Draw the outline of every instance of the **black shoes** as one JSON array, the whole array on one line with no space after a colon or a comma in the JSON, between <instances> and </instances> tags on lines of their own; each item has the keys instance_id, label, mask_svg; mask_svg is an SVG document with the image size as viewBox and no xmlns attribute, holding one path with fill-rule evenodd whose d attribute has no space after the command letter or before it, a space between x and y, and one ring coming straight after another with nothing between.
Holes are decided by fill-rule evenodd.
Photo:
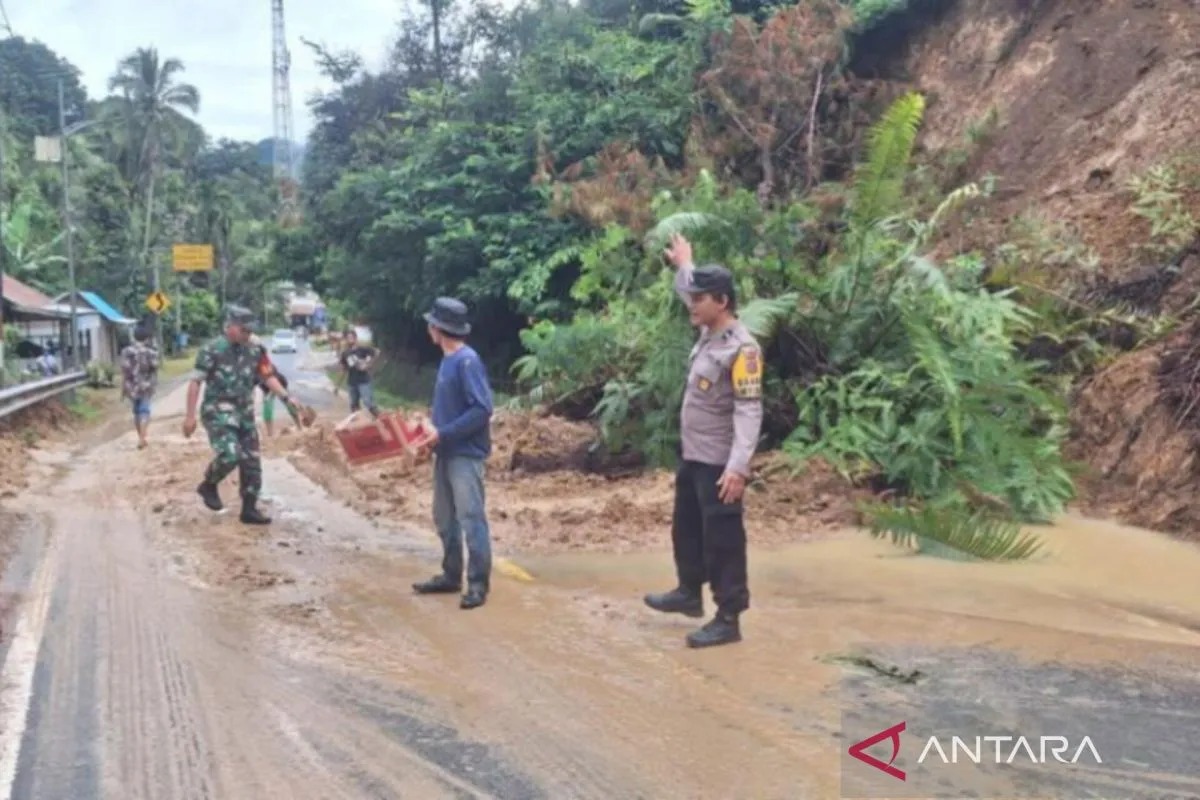
<instances>
[{"instance_id":1,"label":"black shoes","mask_svg":"<svg viewBox=\"0 0 1200 800\"><path fill-rule=\"evenodd\" d=\"M686 640L688 646L692 648L699 648L715 646L741 641L740 628L737 615L727 615L719 612L712 620L697 630L687 635Z\"/></svg>"},{"instance_id":2,"label":"black shoes","mask_svg":"<svg viewBox=\"0 0 1200 800\"><path fill-rule=\"evenodd\" d=\"M461 587L461 583L443 574L434 577L424 582L413 584L412 588L417 594L452 593L456 593L460 591Z\"/></svg>"},{"instance_id":3,"label":"black shoes","mask_svg":"<svg viewBox=\"0 0 1200 800\"><path fill-rule=\"evenodd\" d=\"M718 612L714 618L699 629L687 635L686 642L689 647L698 648L714 646L741 641L740 628L737 615ZM701 591L691 591L681 586L664 593L646 595L644 599L647 606L655 610L666 613L679 613L689 617L698 618L704 616L703 599Z\"/></svg>"},{"instance_id":4,"label":"black shoes","mask_svg":"<svg viewBox=\"0 0 1200 800\"><path fill-rule=\"evenodd\" d=\"M466 610L476 608L483 605L486 601L486 591L481 587L475 586L471 586L463 596L460 602L460 608Z\"/></svg>"},{"instance_id":5,"label":"black shoes","mask_svg":"<svg viewBox=\"0 0 1200 800\"><path fill-rule=\"evenodd\" d=\"M644 599L646 605L655 610L666 613L680 613L690 617L700 618L704 615L702 595L698 592L693 592L681 587L663 593L646 595Z\"/></svg>"},{"instance_id":6,"label":"black shoes","mask_svg":"<svg viewBox=\"0 0 1200 800\"><path fill-rule=\"evenodd\" d=\"M245 499L243 503L242 511L240 517L240 521L245 524L258 525L266 525L270 524L272 520L257 509L255 500L251 499Z\"/></svg>"},{"instance_id":7,"label":"black shoes","mask_svg":"<svg viewBox=\"0 0 1200 800\"><path fill-rule=\"evenodd\" d=\"M204 481L197 487L197 491L207 507L211 510L218 511L222 510L223 505L218 492L218 487L214 484Z\"/></svg>"},{"instance_id":8,"label":"black shoes","mask_svg":"<svg viewBox=\"0 0 1200 800\"><path fill-rule=\"evenodd\" d=\"M448 576L442 574L420 583L413 584L413 590L419 594L447 594L456 593L461 590L461 583ZM487 596L487 588L479 585L473 585L468 587L460 602L460 608L469 610L479 607L485 604Z\"/></svg>"}]
</instances>

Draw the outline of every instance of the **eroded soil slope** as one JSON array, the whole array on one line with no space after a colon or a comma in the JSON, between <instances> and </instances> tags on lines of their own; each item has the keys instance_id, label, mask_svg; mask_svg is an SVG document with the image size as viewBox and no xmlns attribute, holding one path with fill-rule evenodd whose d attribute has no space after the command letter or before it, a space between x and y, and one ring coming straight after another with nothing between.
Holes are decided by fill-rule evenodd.
<instances>
[{"instance_id":1,"label":"eroded soil slope","mask_svg":"<svg viewBox=\"0 0 1200 800\"><path fill-rule=\"evenodd\" d=\"M1111 514L1133 523L1200 540L1200 499L1196 490L1200 472L1196 449L1200 444L1200 326L1192 325L1168 338L1163 344L1125 356L1081 385L1071 414L1075 433L1072 456L1089 463L1093 471L1084 481L1086 504L1090 511Z\"/></svg>"},{"instance_id":2,"label":"eroded soil slope","mask_svg":"<svg viewBox=\"0 0 1200 800\"><path fill-rule=\"evenodd\" d=\"M1109 276L1145 266L1136 248L1148 238L1149 223L1130 214L1126 180L1187 153L1197 136L1197 98L1200 94L1200 7L1192 0L953 0L923 5L941 9L911 23L915 32L899 39L887 32L861 46L860 70L909 81L928 96L929 106L922 128L923 145L934 151L960 149L972 156L963 176L972 181L990 173L998 178L999 194L994 221L1000 225L1024 213L1073 231L1099 257L1099 269Z\"/></svg>"},{"instance_id":3,"label":"eroded soil slope","mask_svg":"<svg viewBox=\"0 0 1200 800\"><path fill-rule=\"evenodd\" d=\"M1078 386L1072 404L1073 441L1068 454L1090 470L1081 482L1082 505L1091 512L1114 515L1127 522L1195 537L1200 529L1195 409L1187 410L1196 397L1197 329L1191 327L1200 286L1200 230L1191 245L1146 248L1153 240L1150 222L1131 212L1136 198L1128 182L1164 165L1177 173L1184 214L1200 220L1200 198L1197 100L1200 96L1200 6L1193 0L952 0L914 3L907 31L883 30L861 46L856 66L860 73L904 82L925 93L929 104L920 135L928 156L958 166L950 184L996 176L998 190L984 210L949 233L956 249L977 247L994 258L1002 243L1031 251L1032 283L1052 286L1095 307L1117 307L1145 314L1168 313L1184 320L1184 328L1169 340L1121 356Z\"/></svg>"}]
</instances>

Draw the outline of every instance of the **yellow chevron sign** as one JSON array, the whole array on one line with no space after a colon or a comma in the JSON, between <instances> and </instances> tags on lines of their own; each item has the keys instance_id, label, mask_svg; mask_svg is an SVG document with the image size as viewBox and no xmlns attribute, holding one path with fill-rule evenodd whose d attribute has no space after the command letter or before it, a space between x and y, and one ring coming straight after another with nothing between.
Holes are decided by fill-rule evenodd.
<instances>
[{"instance_id":1,"label":"yellow chevron sign","mask_svg":"<svg viewBox=\"0 0 1200 800\"><path fill-rule=\"evenodd\" d=\"M151 312L157 315L162 314L172 305L167 295L160 291L155 291L146 298L145 305Z\"/></svg>"}]
</instances>

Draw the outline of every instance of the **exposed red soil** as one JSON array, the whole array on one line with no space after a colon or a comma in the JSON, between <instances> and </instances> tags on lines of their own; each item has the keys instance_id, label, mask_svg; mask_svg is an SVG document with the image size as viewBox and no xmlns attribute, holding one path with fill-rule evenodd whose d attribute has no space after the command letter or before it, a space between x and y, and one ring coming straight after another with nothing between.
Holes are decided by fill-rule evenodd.
<instances>
[{"instance_id":1,"label":"exposed red soil","mask_svg":"<svg viewBox=\"0 0 1200 800\"><path fill-rule=\"evenodd\" d=\"M588 473L579 453L596 437L590 426L553 417L500 413L493 425L494 452L488 464L487 495L489 518L497 547L512 552L598 551L619 552L661 548L669 543L673 494L671 473L649 470L617 476ZM394 459L356 467L349 466L327 423L288 442L287 436L270 445L284 449L300 470L365 514L428 529L432 523L432 482L429 464ZM778 454L767 454L754 461L759 478L751 487L747 502L747 526L750 539L757 544L774 545L800 541L855 524L858 518L853 504L863 493L849 488L831 469L817 467L798 478L789 477Z\"/></svg>"},{"instance_id":2,"label":"exposed red soil","mask_svg":"<svg viewBox=\"0 0 1200 800\"><path fill-rule=\"evenodd\" d=\"M923 146L939 152L962 147L973 153L968 178L995 175L1000 190L989 218L1002 227L1020 214L1032 214L1072 232L1098 256L1101 273L1120 276L1148 265L1139 247L1148 240L1149 223L1131 214L1127 181L1152 167L1195 155L1195 101L1200 91L1200 14L1190 0L1091 1L1067 0L959 0L935 24L917 32L901 55L899 71L930 99L922 133ZM999 121L982 137L970 138L993 110Z\"/></svg>"}]
</instances>

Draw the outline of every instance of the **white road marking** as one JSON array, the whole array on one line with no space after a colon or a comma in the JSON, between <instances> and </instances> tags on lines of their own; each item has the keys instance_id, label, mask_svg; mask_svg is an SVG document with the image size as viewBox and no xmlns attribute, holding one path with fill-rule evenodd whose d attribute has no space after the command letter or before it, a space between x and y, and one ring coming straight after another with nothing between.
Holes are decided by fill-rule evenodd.
<instances>
[{"instance_id":1,"label":"white road marking","mask_svg":"<svg viewBox=\"0 0 1200 800\"><path fill-rule=\"evenodd\" d=\"M52 540L32 581L30 598L21 609L7 658L0 667L0 800L11 800L21 746L32 700L33 682L54 586L53 576L57 562L56 540Z\"/></svg>"}]
</instances>

